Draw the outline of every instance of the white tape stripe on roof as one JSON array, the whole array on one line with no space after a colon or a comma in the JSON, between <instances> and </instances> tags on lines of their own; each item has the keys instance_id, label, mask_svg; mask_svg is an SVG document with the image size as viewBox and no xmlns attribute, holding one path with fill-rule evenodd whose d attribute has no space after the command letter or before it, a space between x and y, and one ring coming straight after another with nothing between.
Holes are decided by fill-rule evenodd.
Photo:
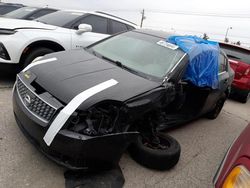
<instances>
[{"instance_id":1,"label":"white tape stripe on roof","mask_svg":"<svg viewBox=\"0 0 250 188\"><path fill-rule=\"evenodd\" d=\"M92 96L104 90L117 84L119 83L116 80L112 79L109 80L104 82L90 88L82 92L73 98L60 112L50 126L45 135L43 139L48 146L50 146L50 145L57 134L66 122L68 119L81 104L86 100Z\"/></svg>"},{"instance_id":2,"label":"white tape stripe on roof","mask_svg":"<svg viewBox=\"0 0 250 188\"><path fill-rule=\"evenodd\" d=\"M42 60L38 61L40 60L31 63L26 67L21 71L24 72L31 68L32 67L37 65L46 63L50 62L55 61L58 59L54 57L55 58L51 58Z\"/></svg>"}]
</instances>

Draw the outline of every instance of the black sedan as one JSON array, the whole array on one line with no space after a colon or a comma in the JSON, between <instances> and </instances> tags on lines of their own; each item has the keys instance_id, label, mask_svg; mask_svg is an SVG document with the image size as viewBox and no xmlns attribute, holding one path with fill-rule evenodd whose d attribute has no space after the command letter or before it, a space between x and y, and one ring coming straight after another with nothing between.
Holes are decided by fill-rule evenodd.
<instances>
[{"instance_id":1,"label":"black sedan","mask_svg":"<svg viewBox=\"0 0 250 188\"><path fill-rule=\"evenodd\" d=\"M189 56L175 45L164 42L169 33L147 30L136 30L116 35L90 46L84 50L61 52L47 55L26 67L18 76L13 92L13 108L17 123L26 136L44 153L53 160L70 168L76 169L90 168L118 162L122 154L128 146L132 157L138 162L150 168L163 169L171 168L178 162L180 154L180 146L172 137L160 134L158 130L163 130L173 126L179 125L204 115L212 119L216 118L219 114L229 93L233 76L226 57L221 51L219 65L220 69L218 73L219 81L219 87L215 89L208 87L199 87L182 78L189 62Z\"/></svg>"}]
</instances>

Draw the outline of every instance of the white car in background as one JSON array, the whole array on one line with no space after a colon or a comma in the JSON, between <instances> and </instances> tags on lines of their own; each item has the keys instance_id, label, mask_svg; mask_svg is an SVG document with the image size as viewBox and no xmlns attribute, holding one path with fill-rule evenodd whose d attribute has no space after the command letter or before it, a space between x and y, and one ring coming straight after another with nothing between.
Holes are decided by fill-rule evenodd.
<instances>
[{"instance_id":1,"label":"white car in background","mask_svg":"<svg viewBox=\"0 0 250 188\"><path fill-rule=\"evenodd\" d=\"M43 16L34 21L21 20L4 18L0 18L0 67L10 69L14 69L18 67L18 69L25 67L36 58L52 52L75 49L80 49L106 37L112 34L133 29L137 26L131 22L115 16L100 12L63 11L58 11L53 13ZM19 66L12 66L18 64Z\"/></svg>"}]
</instances>

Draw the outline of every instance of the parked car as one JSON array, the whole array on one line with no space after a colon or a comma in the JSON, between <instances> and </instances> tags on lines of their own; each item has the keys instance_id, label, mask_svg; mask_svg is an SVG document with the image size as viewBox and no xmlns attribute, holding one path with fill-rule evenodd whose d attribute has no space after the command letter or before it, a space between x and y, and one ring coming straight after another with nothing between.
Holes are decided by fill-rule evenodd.
<instances>
[{"instance_id":1,"label":"parked car","mask_svg":"<svg viewBox=\"0 0 250 188\"><path fill-rule=\"evenodd\" d=\"M21 4L7 3L0 3L0 15L3 15L15 10L19 9L20 8L25 6Z\"/></svg>"},{"instance_id":2,"label":"parked car","mask_svg":"<svg viewBox=\"0 0 250 188\"><path fill-rule=\"evenodd\" d=\"M232 86L232 92L231 90L232 95L237 97L241 102L246 103L250 97L250 49L235 45L226 43L220 43L220 47L224 50L228 57L229 58L230 66L234 69L235 73L235 77Z\"/></svg>"},{"instance_id":3,"label":"parked car","mask_svg":"<svg viewBox=\"0 0 250 188\"><path fill-rule=\"evenodd\" d=\"M50 8L46 8L30 7L23 7L21 8L11 12L4 15L4 17L11 18L19 19L32 20L40 17L57 11L57 9Z\"/></svg>"},{"instance_id":4,"label":"parked car","mask_svg":"<svg viewBox=\"0 0 250 188\"><path fill-rule=\"evenodd\" d=\"M80 49L92 43L107 37L111 34L132 29L133 29L137 26L127 21L120 18L102 13L70 11L58 11L39 18L35 21L20 20L14 19L0 19L0 62L2 69L6 69L8 70L15 69L17 64L19 64L19 68L23 68L33 61L37 57L53 52L74 49Z\"/></svg>"},{"instance_id":5,"label":"parked car","mask_svg":"<svg viewBox=\"0 0 250 188\"><path fill-rule=\"evenodd\" d=\"M249 148L250 140L249 141L250 133L250 123L243 131L237 139L233 142L231 146L226 153L222 162L218 169L213 181L214 183L215 188L246 188L250 187L250 152Z\"/></svg>"},{"instance_id":6,"label":"parked car","mask_svg":"<svg viewBox=\"0 0 250 188\"><path fill-rule=\"evenodd\" d=\"M16 120L20 128L31 141L44 153L55 161L70 168L87 168L93 165L118 162L123 152L128 147L132 157L139 163L148 167L162 170L171 168L178 162L180 154L180 147L177 141L172 137L160 134L159 131L195 119L204 114L213 119L219 115L228 94L228 90L233 79L232 73L225 55L219 52L219 47L216 52L220 57L220 70L215 73L219 78L219 87L214 89L207 87L198 87L182 78L188 66L189 58L178 46L164 41L169 37L169 33L138 29L109 37L82 50L75 50L50 54L45 56L26 67L18 76L13 95L13 107ZM215 50L207 50L205 56L212 54ZM214 62L218 68L218 57ZM204 65L209 62L196 62Z\"/></svg>"}]
</instances>

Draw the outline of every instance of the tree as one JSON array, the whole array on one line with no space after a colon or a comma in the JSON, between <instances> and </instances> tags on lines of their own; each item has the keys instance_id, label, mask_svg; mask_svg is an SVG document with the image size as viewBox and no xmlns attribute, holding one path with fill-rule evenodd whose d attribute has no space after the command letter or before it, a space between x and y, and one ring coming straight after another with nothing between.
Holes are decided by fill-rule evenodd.
<instances>
[{"instance_id":1,"label":"tree","mask_svg":"<svg viewBox=\"0 0 250 188\"><path fill-rule=\"evenodd\" d=\"M203 35L203 39L206 40L210 39L209 38L207 34L208 33L204 33Z\"/></svg>"}]
</instances>

